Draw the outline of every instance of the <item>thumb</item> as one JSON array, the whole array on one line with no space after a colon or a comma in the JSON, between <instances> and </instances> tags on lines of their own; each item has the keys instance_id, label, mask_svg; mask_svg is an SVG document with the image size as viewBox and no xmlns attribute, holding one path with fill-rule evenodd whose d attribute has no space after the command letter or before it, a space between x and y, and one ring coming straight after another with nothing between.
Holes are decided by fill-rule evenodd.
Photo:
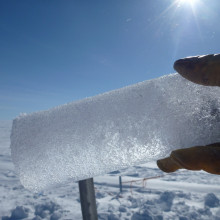
<instances>
[{"instance_id":1,"label":"thumb","mask_svg":"<svg viewBox=\"0 0 220 220\"><path fill-rule=\"evenodd\" d=\"M215 174L219 174L220 176L220 143L210 144L212 145L203 146L199 146L183 149L176 150L171 153L170 157L165 158L157 161L157 164L160 169L165 172L173 172L177 170L182 168L190 170L203 170L210 173Z\"/></svg>"}]
</instances>

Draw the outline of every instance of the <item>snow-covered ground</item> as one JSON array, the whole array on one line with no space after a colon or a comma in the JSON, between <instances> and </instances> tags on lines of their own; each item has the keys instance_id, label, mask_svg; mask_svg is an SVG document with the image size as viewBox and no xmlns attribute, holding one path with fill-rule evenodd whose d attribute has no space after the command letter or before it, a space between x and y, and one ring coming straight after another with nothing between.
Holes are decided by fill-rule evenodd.
<instances>
[{"instance_id":1,"label":"snow-covered ground","mask_svg":"<svg viewBox=\"0 0 220 220\"><path fill-rule=\"evenodd\" d=\"M177 220L198 219L216 220L220 219L220 177L216 175L211 175L204 172L197 172L181 171L171 175L165 175L157 168L155 162L133 167L102 176L94 178L99 219L102 220L117 220L121 219L144 220L177 219ZM22 187L14 171L14 167L10 155L10 136L11 122L1 120L0 125L0 215L3 220L10 219L10 220L19 219L31 219L35 220L42 219L49 219L53 220L62 219L69 219L78 220L82 219L79 198L78 185L75 181L50 190L37 194L28 191ZM119 194L119 176L122 176L123 188L123 193ZM163 176L158 178L143 181L143 178L157 177L158 176Z\"/></svg>"}]
</instances>

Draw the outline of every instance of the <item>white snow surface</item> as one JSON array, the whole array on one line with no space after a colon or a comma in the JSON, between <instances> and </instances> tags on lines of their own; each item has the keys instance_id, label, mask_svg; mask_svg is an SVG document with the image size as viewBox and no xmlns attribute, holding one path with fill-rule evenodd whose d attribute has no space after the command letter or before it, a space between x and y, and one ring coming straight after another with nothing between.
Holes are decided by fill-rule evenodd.
<instances>
[{"instance_id":1,"label":"white snow surface","mask_svg":"<svg viewBox=\"0 0 220 220\"><path fill-rule=\"evenodd\" d=\"M174 73L157 79L147 81L79 101L71 103L48 110L20 116L13 121L11 137L11 148L12 158L20 178L21 183L29 190L38 191L70 180L76 181L96 176L127 167L153 161L166 156L174 149L207 144L220 141L220 88L214 87L206 87L194 84Z\"/></svg>"},{"instance_id":2,"label":"white snow surface","mask_svg":"<svg viewBox=\"0 0 220 220\"><path fill-rule=\"evenodd\" d=\"M131 167L94 178L97 207L99 220L216 220L220 219L220 184L219 186L220 176L216 175L212 175L204 172L195 172L182 170L170 175L165 174L157 168L155 162L151 162L144 164ZM15 220L19 219L28 220L82 220L78 187L77 182L70 182L66 183L61 186L48 189L39 193L34 193L26 189L20 184L19 179L15 172L10 153L10 138L11 122L4 122L0 121L0 219L5 220ZM119 193L119 176L122 176L122 181L123 193ZM162 176L159 178L146 180L144 185L141 179L146 178L157 177ZM139 180L139 182L133 182Z\"/></svg>"}]
</instances>

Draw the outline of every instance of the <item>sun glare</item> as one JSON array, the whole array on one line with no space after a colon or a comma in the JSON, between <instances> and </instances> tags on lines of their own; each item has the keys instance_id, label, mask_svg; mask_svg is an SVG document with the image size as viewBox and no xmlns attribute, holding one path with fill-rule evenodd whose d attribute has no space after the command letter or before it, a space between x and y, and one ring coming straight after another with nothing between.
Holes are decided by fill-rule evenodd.
<instances>
[{"instance_id":1,"label":"sun glare","mask_svg":"<svg viewBox=\"0 0 220 220\"><path fill-rule=\"evenodd\" d=\"M191 4L189 5L193 6L200 0L178 0L179 4Z\"/></svg>"}]
</instances>

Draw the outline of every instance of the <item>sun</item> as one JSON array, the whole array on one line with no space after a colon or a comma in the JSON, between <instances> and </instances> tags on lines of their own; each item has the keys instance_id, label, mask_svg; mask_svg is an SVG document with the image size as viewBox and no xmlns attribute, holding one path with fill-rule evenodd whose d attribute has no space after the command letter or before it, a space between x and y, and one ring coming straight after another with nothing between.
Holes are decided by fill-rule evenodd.
<instances>
[{"instance_id":1,"label":"sun","mask_svg":"<svg viewBox=\"0 0 220 220\"><path fill-rule=\"evenodd\" d=\"M199 0L178 0L178 3L181 4L191 4L189 5L193 6L197 3L198 3Z\"/></svg>"}]
</instances>

